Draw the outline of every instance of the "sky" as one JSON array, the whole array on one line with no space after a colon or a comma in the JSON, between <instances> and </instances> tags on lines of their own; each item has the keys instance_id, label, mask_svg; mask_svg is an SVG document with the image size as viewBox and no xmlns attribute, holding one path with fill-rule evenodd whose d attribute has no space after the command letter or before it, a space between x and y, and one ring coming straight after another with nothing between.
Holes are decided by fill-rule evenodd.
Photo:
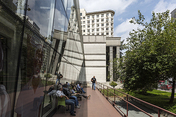
<instances>
[{"instance_id":1,"label":"sky","mask_svg":"<svg viewBox=\"0 0 176 117\"><path fill-rule=\"evenodd\" d=\"M105 10L113 10L115 11L114 20L114 37L121 37L121 40L126 40L127 37L129 37L129 32L133 30L134 28L135 30L140 26L138 25L130 24L129 21L130 21L132 17L138 18L138 11L139 9L144 16L147 23L148 22L149 22L152 17L152 12L154 11L155 13L164 12L167 10L173 11L176 7L176 0L79 0L81 9L83 8L88 12L100 11Z\"/></svg>"}]
</instances>

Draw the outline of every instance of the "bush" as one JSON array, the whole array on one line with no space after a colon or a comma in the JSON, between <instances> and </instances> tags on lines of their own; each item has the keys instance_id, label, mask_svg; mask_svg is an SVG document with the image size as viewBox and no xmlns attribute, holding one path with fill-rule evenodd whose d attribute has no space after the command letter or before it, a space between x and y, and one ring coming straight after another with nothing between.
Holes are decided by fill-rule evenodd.
<instances>
[{"instance_id":1,"label":"bush","mask_svg":"<svg viewBox=\"0 0 176 117\"><path fill-rule=\"evenodd\" d=\"M116 84L113 80L111 83L108 84L110 85L114 88L116 85L117 87L117 82Z\"/></svg>"}]
</instances>

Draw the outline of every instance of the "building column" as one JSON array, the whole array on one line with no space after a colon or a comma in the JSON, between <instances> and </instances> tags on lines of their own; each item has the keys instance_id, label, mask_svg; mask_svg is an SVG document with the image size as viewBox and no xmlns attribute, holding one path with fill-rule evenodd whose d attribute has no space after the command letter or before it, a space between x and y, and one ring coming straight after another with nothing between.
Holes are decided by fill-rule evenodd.
<instances>
[{"instance_id":1,"label":"building column","mask_svg":"<svg viewBox=\"0 0 176 117\"><path fill-rule=\"evenodd\" d=\"M120 47L116 47L116 58L120 58Z\"/></svg>"},{"instance_id":2,"label":"building column","mask_svg":"<svg viewBox=\"0 0 176 117\"><path fill-rule=\"evenodd\" d=\"M110 49L109 54L109 58L110 64L109 65L110 77L110 81L113 81L113 47L109 47L109 51Z\"/></svg>"}]
</instances>

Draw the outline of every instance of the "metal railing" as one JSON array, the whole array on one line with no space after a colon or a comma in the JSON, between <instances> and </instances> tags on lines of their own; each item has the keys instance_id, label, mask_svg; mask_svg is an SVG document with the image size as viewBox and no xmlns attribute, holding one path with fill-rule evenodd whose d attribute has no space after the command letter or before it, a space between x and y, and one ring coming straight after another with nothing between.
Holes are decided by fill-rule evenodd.
<instances>
[{"instance_id":1,"label":"metal railing","mask_svg":"<svg viewBox=\"0 0 176 117\"><path fill-rule=\"evenodd\" d=\"M105 96L108 101L111 102L111 103L115 108L117 110L121 112L121 113L124 117L128 117L128 106L129 104L139 110L144 113L150 117L154 117L153 116L140 108L130 102L129 102L128 98L134 99L147 105L155 108L158 110L158 117L160 117L160 113L161 115L160 111L163 111L169 114L174 116L175 117L176 117L176 114L162 108L147 102L137 98L125 93L118 90L114 88L112 88L108 86L101 83L97 83L96 85L97 85L96 87L100 92L101 93ZM116 97L126 102L126 114L121 110L120 109L115 103L115 99ZM126 95L126 99L122 98L124 97L119 96L116 94L115 93L116 91L124 95ZM109 93L113 94L114 97L114 101L112 101L110 100L108 94L109 96ZM112 91L108 90L110 89L114 90ZM105 92L106 90L106 94Z\"/></svg>"}]
</instances>

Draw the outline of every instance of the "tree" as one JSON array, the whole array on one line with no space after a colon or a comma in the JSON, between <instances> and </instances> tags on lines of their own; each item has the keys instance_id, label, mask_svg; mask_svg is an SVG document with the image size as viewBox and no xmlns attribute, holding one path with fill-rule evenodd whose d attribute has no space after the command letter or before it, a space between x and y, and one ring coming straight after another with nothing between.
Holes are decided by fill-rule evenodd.
<instances>
[{"instance_id":1,"label":"tree","mask_svg":"<svg viewBox=\"0 0 176 117\"><path fill-rule=\"evenodd\" d=\"M122 77L121 77L123 74L122 70L123 66L123 56L122 58L123 53L122 52L125 48L124 39L122 42L121 40L120 49L120 58L114 58L113 61L111 61L113 64L113 71L114 79L112 80L117 81L118 79L122 80Z\"/></svg>"},{"instance_id":2,"label":"tree","mask_svg":"<svg viewBox=\"0 0 176 117\"><path fill-rule=\"evenodd\" d=\"M140 29L134 30L130 33L130 37L128 38L127 39L126 49L127 49L125 57L124 68L121 72L125 72L124 79L125 79L124 86L127 90L135 90L142 91L144 94L147 90L151 90L156 87L159 80L165 80L172 77L173 78L172 95L171 93L170 103L173 103L174 97L175 84L176 76L176 20L171 19L169 16L169 11L168 11L161 13L152 13L152 18L149 23L145 22L144 23L145 19L143 15L142 15L140 11L138 11L138 19L134 18L129 22L131 23L140 25L143 27Z\"/></svg>"}]
</instances>

